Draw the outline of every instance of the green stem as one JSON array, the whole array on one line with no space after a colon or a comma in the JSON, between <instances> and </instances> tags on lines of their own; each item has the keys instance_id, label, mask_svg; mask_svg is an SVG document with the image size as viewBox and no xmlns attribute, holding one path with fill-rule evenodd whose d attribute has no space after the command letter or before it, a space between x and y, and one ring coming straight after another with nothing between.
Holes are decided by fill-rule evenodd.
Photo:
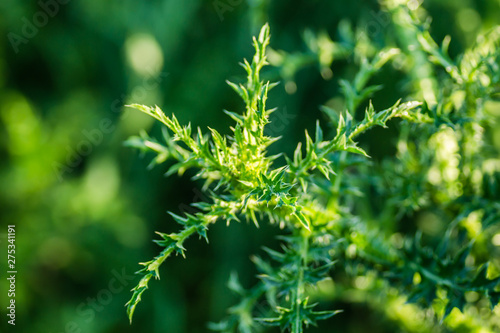
<instances>
[{"instance_id":1,"label":"green stem","mask_svg":"<svg viewBox=\"0 0 500 333\"><path fill-rule=\"evenodd\" d=\"M309 238L310 232L305 230L302 234L300 248L300 260L298 274L297 286L295 292L295 312L296 310L295 322L293 325L293 333L301 333L303 332L301 312L302 308L302 304L304 301L305 286L304 285L304 273L307 268L307 261L309 246Z\"/></svg>"}]
</instances>

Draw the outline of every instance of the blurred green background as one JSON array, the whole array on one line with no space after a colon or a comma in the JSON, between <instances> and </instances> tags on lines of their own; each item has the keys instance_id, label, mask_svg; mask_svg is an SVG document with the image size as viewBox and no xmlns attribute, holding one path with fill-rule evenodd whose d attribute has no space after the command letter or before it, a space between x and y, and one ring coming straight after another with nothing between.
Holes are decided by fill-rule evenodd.
<instances>
[{"instance_id":1,"label":"blurred green background","mask_svg":"<svg viewBox=\"0 0 500 333\"><path fill-rule=\"evenodd\" d=\"M166 165L146 170L150 158L123 146L124 140L144 129L159 137L161 128L146 116L122 106L128 103L157 104L168 114L174 112L183 124L189 122L204 129L209 125L227 134L230 122L223 109L242 111L242 103L225 83L226 79L242 82L244 72L237 62L252 56L251 38L265 21L270 23L272 36L271 47L289 52L308 52L302 37L305 28L317 32L325 31L336 40L338 23L347 19L355 25L364 25L381 13L377 1L311 1L221 0L81 1L57 0L33 1L3 0L0 7L0 187L1 309L7 306L5 271L6 233L8 224L15 224L17 233L17 311L16 332L147 332L207 332L206 322L221 320L234 299L225 287L231 271L237 271L244 285L250 284L256 275L248 256L272 242L277 231L264 225L257 232L252 224L215 225L210 231L210 245L194 239L188 242L187 260L174 256L162 268L162 280L153 282L139 306L132 327L128 323L124 306L137 279L133 274L139 267L137 263L151 259L159 249L152 241L156 229L167 233L178 228L165 211L186 212L189 203L203 199L199 184L190 180L190 174L165 178ZM325 81L317 65L304 66L293 76L281 77L284 71L270 68L267 72L269 79L287 81L272 92L269 104L280 108L272 117L271 134L285 138L271 147L272 152L290 152L303 137L304 127L312 129L316 118L325 120L317 107L340 95L337 78L353 72L354 64L344 61L333 64L333 78ZM439 42L447 34L452 36L451 53L455 56L472 43L478 33L500 22L500 0L426 0L423 5L434 19L431 32ZM340 324L343 332L397 332L390 318L381 320L383 311L361 304L346 308L346 313L327 322L317 331L330 332ZM403 76L382 77L378 77L389 88L374 97L382 108L401 98ZM384 36L382 30L372 35L375 40ZM2 310L2 332L6 321Z\"/></svg>"}]
</instances>

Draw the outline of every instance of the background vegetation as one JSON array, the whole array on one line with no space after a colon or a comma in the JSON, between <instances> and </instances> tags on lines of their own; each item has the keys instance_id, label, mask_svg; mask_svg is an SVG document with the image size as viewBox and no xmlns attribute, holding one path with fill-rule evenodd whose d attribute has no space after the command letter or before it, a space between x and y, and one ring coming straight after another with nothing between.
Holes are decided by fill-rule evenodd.
<instances>
[{"instance_id":1,"label":"background vegetation","mask_svg":"<svg viewBox=\"0 0 500 333\"><path fill-rule=\"evenodd\" d=\"M123 146L124 140L145 128L160 136L160 127L145 115L122 107L125 103L158 104L168 114L174 111L181 123L191 122L195 126L226 129L231 120L221 110L241 110L239 98L225 83L226 78L240 83L244 75L237 62L252 55L250 39L266 21L270 23L273 49L287 51L286 66L267 69L268 78L283 82L270 93L269 104L280 109L272 115L272 135L286 138L271 146L271 153L284 151L291 156L298 141L303 139L304 127L313 133L316 119L327 119L319 110L319 105L342 105L338 78L352 76L357 66L347 61L335 62L333 66L319 66L312 58L303 37L306 30L316 33L324 32L338 40L340 26L348 22L365 30L373 40L384 39L385 13L376 1L308 1L301 2L252 0L244 1L152 1L148 2L54 1L50 7L37 3L4 0L0 6L0 35L4 36L0 48L0 217L2 227L17 224L18 291L16 295L19 332L207 332L206 322L221 320L235 300L226 287L231 271L237 271L243 285L251 285L257 273L249 261L250 254L262 252L261 246L273 244L277 230L262 223L259 231L249 224L215 225L210 229L210 244L188 240L188 260L173 256L165 265L160 283L155 281L136 312L133 326L129 326L124 306L138 278L129 276L138 269L137 262L148 260L158 253L158 248L151 240L156 229L167 232L178 228L165 211L187 211L189 203L203 199L199 183L190 180L190 172L181 177L162 178L165 168L145 169L150 160ZM500 2L496 0L473 1L459 0L426 0L422 5L433 19L431 26L432 36L440 42L446 35L451 35L450 54L454 57L473 44L477 34L500 23ZM359 285L353 285L351 301L337 306L346 312L322 324L318 332L333 331L332 327L341 327L343 332L365 332L426 331L407 318L388 315L385 302L356 298L356 288L362 288L361 280ZM378 110L388 107L403 94L405 78L382 70L375 77L386 87L375 95ZM373 131L361 140L375 160L393 152L395 142L388 142L391 131ZM490 141L500 149L500 127L497 122ZM5 308L6 280L0 281L0 307ZM497 104L493 109L498 120L500 112ZM474 330L465 324L463 332Z\"/></svg>"}]
</instances>

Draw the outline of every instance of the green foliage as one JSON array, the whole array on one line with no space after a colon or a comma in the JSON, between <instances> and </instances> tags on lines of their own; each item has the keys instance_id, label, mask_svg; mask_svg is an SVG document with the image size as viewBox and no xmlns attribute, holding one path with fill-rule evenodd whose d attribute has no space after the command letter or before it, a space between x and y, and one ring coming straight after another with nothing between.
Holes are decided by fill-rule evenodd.
<instances>
[{"instance_id":1,"label":"green foliage","mask_svg":"<svg viewBox=\"0 0 500 333\"><path fill-rule=\"evenodd\" d=\"M311 289L332 278L335 283L349 285L340 275L345 273L350 281L374 272L384 288L397 288L407 301L431 310L441 319L447 318L455 307L464 313L469 303L467 295L474 292L476 299L485 299L494 307L500 299L499 268L477 243L491 243L491 238L498 230L500 216L498 174L500 170L498 151L489 144L485 133L491 129L492 118L485 110L485 103L497 97L500 77L498 65L500 34L498 28L480 38L475 46L454 61L448 54L448 38L440 48L431 36L428 25L420 21L414 10L396 3L387 2L387 11L391 13L394 35L400 47L375 46L365 39L353 40L344 47L324 36L306 35L310 48L317 52L318 62L323 71L337 56L350 57L358 64L358 70L351 80L339 80L346 108L340 111L328 105L321 108L335 129L329 140L317 121L314 140L306 130L304 144L299 143L292 157L268 156L267 148L279 138L265 136L264 131L273 110L266 107L268 93L276 84L261 80L261 70L267 64L266 49L270 41L269 26L265 25L253 41L255 53L251 63L246 60L241 64L247 75L246 83L227 83L244 101L244 112L225 112L234 122L230 135L223 135L210 127L208 135L199 128L193 135L190 124L182 126L174 115L168 117L156 106L130 105L161 122L167 129L161 143L144 134L127 140L128 145L155 154L151 166L173 160L167 175L196 169L195 179L202 179L209 201L192 204L199 212L182 216L170 213L182 230L173 234L157 233L162 239L155 241L163 250L153 260L140 264L145 267L138 272L142 277L127 305L130 321L152 277L159 279L159 268L170 254L185 254L184 241L194 234L208 241L207 229L218 221L252 221L256 226L266 220L281 230L281 250L264 249L270 261L255 255L253 261L259 272L257 284L248 290L242 287L235 274L230 278L229 288L241 297L241 302L229 309L229 317L218 324L210 324L211 329L223 332L261 332L271 325L295 333L341 312L341 310L322 310L324 305L313 302ZM371 83L384 66L400 56L410 57L411 52L420 54L431 76L425 77L409 64L403 71L410 82L406 97L381 111L377 111L369 99L383 86ZM368 152L358 141L375 127L397 127L396 153L375 161L370 160ZM421 219L406 232L396 229L401 222L420 215ZM431 224L438 218L446 220L444 230ZM368 43L374 51L362 51L360 43ZM284 67L286 55L279 52ZM363 115L357 111L366 105Z\"/></svg>"}]
</instances>

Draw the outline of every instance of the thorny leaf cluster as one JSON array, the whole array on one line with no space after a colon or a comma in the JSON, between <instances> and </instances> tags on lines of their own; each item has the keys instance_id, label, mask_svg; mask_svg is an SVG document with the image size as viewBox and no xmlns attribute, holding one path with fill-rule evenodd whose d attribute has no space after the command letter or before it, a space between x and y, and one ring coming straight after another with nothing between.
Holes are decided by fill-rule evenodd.
<instances>
[{"instance_id":1,"label":"thorny leaf cluster","mask_svg":"<svg viewBox=\"0 0 500 333\"><path fill-rule=\"evenodd\" d=\"M236 275L231 276L229 288L241 297L241 301L228 310L229 318L209 325L211 329L223 332L261 332L269 325L296 333L342 311L325 310L311 299L310 288L341 273L354 278L376 271L378 279L407 297L407 301L432 310L438 318L445 319L455 307L463 312L469 302L466 296L471 293L495 306L500 298L498 265L483 250L500 226L500 162L497 151L489 144L485 132L491 130L492 117L487 111L487 103L498 97L500 77L499 61L500 27L477 39L477 44L455 60L447 54L448 38L440 46L430 35L428 22L422 22L414 12L396 2L387 1L384 5L392 18L392 30L399 47L381 47L372 52L365 52L357 44L371 42L359 37L344 24L340 27L342 42L334 42L325 34L306 33L306 41L312 50L307 59L316 59L323 72L338 58L352 58L360 67L353 80L341 80L339 84L345 101L346 110L336 110L325 105L322 109L334 128L332 135L325 134L318 120L314 136L305 133L305 144L299 143L292 157L285 156L286 163L279 165L279 156L268 156L267 148L278 139L263 134L273 109L267 109L267 94L277 84L261 81L260 71L267 64L266 49L270 40L269 26L265 25L254 40L255 54L251 62L245 61L241 64L248 76L245 84L227 83L244 101L245 109L243 113L224 111L234 120L231 137L210 128L206 134L199 127L194 134L190 125L181 125L174 115L168 117L157 107L131 106L159 120L165 126L163 141L157 141L144 133L127 141L127 145L156 154L150 166L174 160L166 175L181 173L190 168L198 170L195 178L204 180L204 189L211 200L193 204L200 212L181 216L171 213L174 220L182 226L179 232L170 234L158 232L160 239L155 241L163 250L153 260L140 264L144 267L138 272L142 277L127 305L130 320L152 277L159 279L159 268L169 255L185 253L184 241L194 234L208 241L207 231L211 224L221 221L230 222L245 219L258 225L260 220L268 220L283 230L281 251L264 249L269 260L255 255L253 261L259 272L259 283L248 290L241 286ZM377 112L369 99L382 85L368 85L381 68L398 57L410 57L410 53L418 53L421 62L406 67L410 90L404 102L395 100L393 106ZM371 129L377 127L398 126L397 153L378 162L370 161L368 152L355 140ZM397 228L401 221L410 219L419 214L444 221L445 230L400 232ZM281 66L286 66L286 52L271 51L280 55ZM362 104L368 105L361 116L359 108Z\"/></svg>"}]
</instances>

